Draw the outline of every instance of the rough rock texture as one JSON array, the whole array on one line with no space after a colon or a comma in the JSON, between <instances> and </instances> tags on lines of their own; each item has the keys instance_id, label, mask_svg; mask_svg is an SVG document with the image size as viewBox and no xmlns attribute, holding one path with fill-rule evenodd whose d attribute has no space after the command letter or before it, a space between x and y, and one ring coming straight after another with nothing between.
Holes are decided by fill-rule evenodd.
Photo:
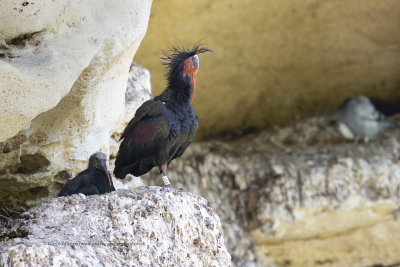
<instances>
[{"instance_id":1,"label":"rough rock texture","mask_svg":"<svg viewBox=\"0 0 400 267\"><path fill-rule=\"evenodd\" d=\"M202 38L216 53L200 56L200 67L194 104L199 120L200 127L197 139L211 136L234 135L271 125L280 124L299 115L320 114L321 111L333 111L345 97L357 95L362 93L392 100L396 98L400 100L400 37L398 30L400 23L400 2L396 0L354 0L350 1L334 0L327 1L313 0L299 0L287 1L265 0L240 1L222 0L218 1L200 0L187 4L186 0L172 0L168 1L155 1L152 8L148 31L135 57L136 61L149 69L152 74L153 93L157 94L166 87L162 74L165 69L159 64L160 48L169 49L173 44L191 45Z\"/></svg>"},{"instance_id":2,"label":"rough rock texture","mask_svg":"<svg viewBox=\"0 0 400 267\"><path fill-rule=\"evenodd\" d=\"M25 206L40 202L44 197L53 196L59 192L68 177L72 177L82 170L86 168L88 158L90 154L100 150L114 158L120 146L110 136L116 134L120 134L133 115L135 111L143 102L151 97L150 75L148 71L139 65L132 63L128 75L128 84L124 86L124 90L113 86L114 80L106 80L118 74L108 73L105 78L108 87L103 83L104 88L86 92L79 89L80 93L73 90L53 109L43 113L32 121L30 128L21 131L15 136L0 144L0 206ZM116 187L132 188L142 184L138 179L128 179L122 184L117 182ZM124 106L125 101L125 107L124 116L114 121L104 121L109 118L117 115L120 106ZM119 94L119 91L125 91L125 97L122 93L119 99L109 94ZM86 86L98 86L92 80ZM125 76L125 72L120 72L119 75ZM96 65L91 67L97 69ZM118 80L122 78L113 77Z\"/></svg>"},{"instance_id":3,"label":"rough rock texture","mask_svg":"<svg viewBox=\"0 0 400 267\"><path fill-rule=\"evenodd\" d=\"M134 55L146 32L152 0L141 0L61 1L19 2L6 0L0 2L0 108L0 207L5 203L13 205L26 204L25 200L46 196L61 188L52 182L57 179L63 183L66 177L75 175L79 171L85 168L87 160L92 153L99 151L110 154L110 137L123 123L125 96L129 70ZM137 66L132 69L144 75L131 74L129 78L136 77L138 85L149 85L149 73ZM136 96L136 104L149 96L150 86L145 89L138 89ZM133 110L135 105L128 102L128 106Z\"/></svg>"},{"instance_id":4,"label":"rough rock texture","mask_svg":"<svg viewBox=\"0 0 400 267\"><path fill-rule=\"evenodd\" d=\"M24 214L22 219L11 222L0 246L0 265L5 266L225 266L231 266L230 256L224 245L224 240L219 219L208 205L206 200L183 190L154 187L149 187L138 190L119 190L106 195L85 197L81 194L68 197L57 198L33 208Z\"/></svg>"},{"instance_id":5,"label":"rough rock texture","mask_svg":"<svg viewBox=\"0 0 400 267\"><path fill-rule=\"evenodd\" d=\"M400 200L400 131L387 131L368 144L355 145L342 140L336 131L330 117L314 117L294 124L249 136L231 143L217 141L192 144L182 158L175 161L169 166L169 176L172 186L182 187L209 200L209 204L220 217L222 224L227 247L236 266L341 266L394 266L400 263L400 222L399 218ZM143 178L144 184L163 184L157 171Z\"/></svg>"},{"instance_id":6,"label":"rough rock texture","mask_svg":"<svg viewBox=\"0 0 400 267\"><path fill-rule=\"evenodd\" d=\"M0 134L0 142L14 136L21 130L29 125L33 118L46 111L53 110L36 119L34 125L45 124L49 141L57 131L71 134L82 139L86 139L97 132L96 128L106 126L109 133L112 122L122 116L123 107L122 103L129 65L147 29L151 0L116 1L112 0L76 2L63 0L64 1L19 2L7 0L0 3L0 16L2 20L0 27L0 105L2 109L0 116L0 125L5 125ZM55 115L63 111L68 114L55 121ZM110 112L102 112L106 106L111 106ZM53 124L49 125L42 121L52 119ZM97 133L97 137L107 138L106 134ZM77 126L86 128L77 134ZM101 116L103 124L96 116Z\"/></svg>"}]
</instances>

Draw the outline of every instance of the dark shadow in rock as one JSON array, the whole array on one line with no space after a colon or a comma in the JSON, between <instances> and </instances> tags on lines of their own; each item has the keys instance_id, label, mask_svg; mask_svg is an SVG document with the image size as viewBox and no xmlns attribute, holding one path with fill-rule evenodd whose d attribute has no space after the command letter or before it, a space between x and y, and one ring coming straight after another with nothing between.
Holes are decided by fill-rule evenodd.
<instances>
[{"instance_id":1,"label":"dark shadow in rock","mask_svg":"<svg viewBox=\"0 0 400 267\"><path fill-rule=\"evenodd\" d=\"M27 44L37 46L41 43L40 42L37 38L36 40L35 36L37 34L39 34L44 31L38 31L34 32L22 34L8 41L6 39L6 44L8 45L12 45L20 47L23 47L27 45Z\"/></svg>"},{"instance_id":2,"label":"dark shadow in rock","mask_svg":"<svg viewBox=\"0 0 400 267\"><path fill-rule=\"evenodd\" d=\"M18 134L11 138L10 138L4 142L2 148L2 152L6 154L14 150L15 150L19 149L21 144L25 142L27 139L26 135L24 133L20 132Z\"/></svg>"},{"instance_id":3,"label":"dark shadow in rock","mask_svg":"<svg viewBox=\"0 0 400 267\"><path fill-rule=\"evenodd\" d=\"M29 154L20 156L20 161L22 161L9 171L13 174L19 173L24 174L30 174L43 170L48 167L51 163L46 159L47 158L39 153L34 153L36 154Z\"/></svg>"}]
</instances>

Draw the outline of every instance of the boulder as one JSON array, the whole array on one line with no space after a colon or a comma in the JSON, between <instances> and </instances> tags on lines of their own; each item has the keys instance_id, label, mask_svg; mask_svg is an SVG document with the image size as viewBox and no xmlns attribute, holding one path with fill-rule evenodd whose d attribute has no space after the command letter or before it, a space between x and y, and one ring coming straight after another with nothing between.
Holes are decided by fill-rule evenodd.
<instances>
[{"instance_id":1,"label":"boulder","mask_svg":"<svg viewBox=\"0 0 400 267\"><path fill-rule=\"evenodd\" d=\"M231 266L230 255L225 247L221 225L218 217L208 205L206 200L200 197L182 190L156 187L149 187L138 190L120 190L104 195L85 196L81 194L67 197L56 198L35 207L24 213L21 218L10 222L0 244L0 266L52 266L56 265L81 266L195 266Z\"/></svg>"},{"instance_id":2,"label":"boulder","mask_svg":"<svg viewBox=\"0 0 400 267\"><path fill-rule=\"evenodd\" d=\"M1 2L0 13L2 20L0 27L0 104L2 108L0 115L0 125L5 125L0 134L0 142L16 135L19 131L28 127L35 118L31 126L31 132L40 128L42 137L48 142L60 141L60 135L76 137L65 140L74 145L80 144L77 137L82 141L90 140L94 136L98 137L97 145L88 143L86 149L74 152L75 157L85 157L84 152L105 143L114 124L123 114L123 102L129 66L136 51L146 31L152 0L110 1L112 0L76 2L64 1L18 2L7 0ZM105 128L100 134L97 128Z\"/></svg>"}]
</instances>

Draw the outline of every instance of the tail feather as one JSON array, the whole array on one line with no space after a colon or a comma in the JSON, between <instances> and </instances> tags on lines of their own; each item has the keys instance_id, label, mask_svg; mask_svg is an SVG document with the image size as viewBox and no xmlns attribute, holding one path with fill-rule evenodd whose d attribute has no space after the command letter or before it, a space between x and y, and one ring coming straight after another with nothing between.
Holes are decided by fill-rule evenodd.
<instances>
[{"instance_id":1,"label":"tail feather","mask_svg":"<svg viewBox=\"0 0 400 267\"><path fill-rule=\"evenodd\" d=\"M152 157L148 157L138 161L137 161L128 165L123 166L119 165L116 164L114 171L114 175L118 178L123 179L125 178L127 174L131 174L135 176L139 176L143 175L148 172L155 166L154 161Z\"/></svg>"},{"instance_id":2,"label":"tail feather","mask_svg":"<svg viewBox=\"0 0 400 267\"><path fill-rule=\"evenodd\" d=\"M379 124L381 124L381 128L384 129L395 129L399 128L399 125L395 122L387 121L383 121Z\"/></svg>"},{"instance_id":3,"label":"tail feather","mask_svg":"<svg viewBox=\"0 0 400 267\"><path fill-rule=\"evenodd\" d=\"M129 152L124 145L124 141L120 146L117 157L115 163L115 167L113 172L116 177L122 179L126 178L125 177L129 172L129 170L126 170L126 167L132 165L136 163L130 164L129 163L127 159L128 158Z\"/></svg>"},{"instance_id":4,"label":"tail feather","mask_svg":"<svg viewBox=\"0 0 400 267\"><path fill-rule=\"evenodd\" d=\"M135 166L131 166L134 165L135 165L135 163L127 166L123 166L119 165L116 164L113 172L114 172L115 177L122 179L124 179L127 174L130 173L130 169Z\"/></svg>"}]
</instances>

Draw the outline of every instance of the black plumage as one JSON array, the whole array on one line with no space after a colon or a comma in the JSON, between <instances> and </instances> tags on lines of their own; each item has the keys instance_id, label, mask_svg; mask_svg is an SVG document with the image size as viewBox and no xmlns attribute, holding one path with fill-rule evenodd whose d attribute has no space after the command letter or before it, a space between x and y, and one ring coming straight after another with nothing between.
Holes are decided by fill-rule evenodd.
<instances>
[{"instance_id":1,"label":"black plumage","mask_svg":"<svg viewBox=\"0 0 400 267\"><path fill-rule=\"evenodd\" d=\"M128 174L139 176L149 172L153 167L158 166L166 179L164 183L169 184L166 174L168 164L174 159L180 157L195 137L196 132L198 128L198 120L191 105L195 92L199 63L198 54L212 51L197 43L192 49L174 48L168 52L164 52L164 64L169 69L166 75L168 83L167 88L158 96L151 100L145 102L141 105L128 125L125 129L120 139L123 140L120 146L116 160L114 172L115 176L119 178L123 178Z\"/></svg>"},{"instance_id":2,"label":"black plumage","mask_svg":"<svg viewBox=\"0 0 400 267\"><path fill-rule=\"evenodd\" d=\"M79 173L76 177L72 179L68 179L64 187L61 192L57 195L58 197L81 193L86 195L101 194L107 193L115 190L111 177L107 169L106 162L106 158L104 154L100 152L97 152L90 157L87 169Z\"/></svg>"}]
</instances>

